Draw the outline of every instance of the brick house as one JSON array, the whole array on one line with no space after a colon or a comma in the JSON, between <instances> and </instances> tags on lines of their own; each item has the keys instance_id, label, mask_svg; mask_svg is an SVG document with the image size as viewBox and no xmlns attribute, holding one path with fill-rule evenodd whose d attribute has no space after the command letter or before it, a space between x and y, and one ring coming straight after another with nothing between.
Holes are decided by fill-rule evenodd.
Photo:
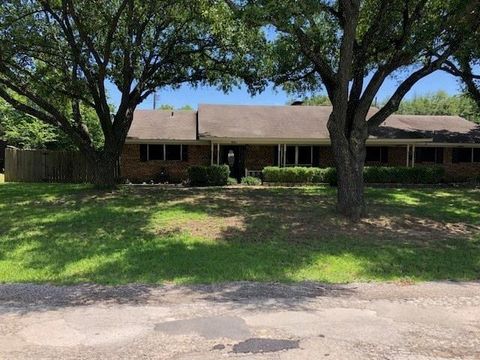
<instances>
[{"instance_id":1,"label":"brick house","mask_svg":"<svg viewBox=\"0 0 480 360\"><path fill-rule=\"evenodd\" d=\"M121 158L121 177L137 182L155 180L178 182L186 179L188 166L195 165L229 164L233 177L239 178L246 175L257 175L265 166L304 166L325 167L334 166L328 131L326 126L331 110L329 106L248 106L226 105L200 105L198 111L178 111L140 110L136 112ZM448 180L457 181L480 177L480 126L456 116L432 116L392 115L377 129L367 141L366 166L427 166L436 165L445 167Z\"/></svg>"}]
</instances>

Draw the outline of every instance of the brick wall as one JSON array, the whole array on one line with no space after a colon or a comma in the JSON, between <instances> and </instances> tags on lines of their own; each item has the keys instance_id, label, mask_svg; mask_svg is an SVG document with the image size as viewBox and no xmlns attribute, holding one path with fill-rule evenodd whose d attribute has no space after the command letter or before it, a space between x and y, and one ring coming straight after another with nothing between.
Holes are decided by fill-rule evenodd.
<instances>
[{"instance_id":1,"label":"brick wall","mask_svg":"<svg viewBox=\"0 0 480 360\"><path fill-rule=\"evenodd\" d=\"M133 182L146 182L153 179L160 174L164 168L168 174L171 182L180 182L187 179L187 168L192 165L210 165L210 145L188 145L188 161L169 161L155 160L143 162L140 159L140 144L125 144L120 161L121 167L121 174L122 178L127 179Z\"/></svg>"},{"instance_id":2,"label":"brick wall","mask_svg":"<svg viewBox=\"0 0 480 360\"><path fill-rule=\"evenodd\" d=\"M452 163L452 148L444 148L444 165L446 173L446 177L448 181L464 181L469 179L478 178L480 177L480 163Z\"/></svg>"},{"instance_id":3,"label":"brick wall","mask_svg":"<svg viewBox=\"0 0 480 360\"><path fill-rule=\"evenodd\" d=\"M278 151L278 146L266 145L249 145L246 147L245 160L245 167L249 170L261 170L265 167L274 165L275 159L274 155L274 151Z\"/></svg>"}]
</instances>

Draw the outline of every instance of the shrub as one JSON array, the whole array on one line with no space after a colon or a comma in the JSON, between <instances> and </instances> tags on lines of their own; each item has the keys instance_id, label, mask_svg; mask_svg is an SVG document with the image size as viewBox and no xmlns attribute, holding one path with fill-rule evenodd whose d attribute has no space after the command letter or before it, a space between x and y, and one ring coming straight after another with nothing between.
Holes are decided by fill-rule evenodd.
<instances>
[{"instance_id":1,"label":"shrub","mask_svg":"<svg viewBox=\"0 0 480 360\"><path fill-rule=\"evenodd\" d=\"M246 176L248 177L243 177L241 180L241 184L245 185L256 186L261 185L262 183L261 179L251 176Z\"/></svg>"},{"instance_id":2,"label":"shrub","mask_svg":"<svg viewBox=\"0 0 480 360\"><path fill-rule=\"evenodd\" d=\"M366 167L364 170L364 179L365 183L388 183L411 184L434 184L442 182L444 178L445 171L443 167L433 166L427 167L417 167L413 168L401 167ZM333 186L337 186L337 173L335 168L308 168L296 167L288 168L268 167L263 170L264 178L266 182L279 183L327 183Z\"/></svg>"},{"instance_id":3,"label":"shrub","mask_svg":"<svg viewBox=\"0 0 480 360\"><path fill-rule=\"evenodd\" d=\"M193 166L189 167L188 171L189 181L191 186L223 186L227 185L230 172L229 166L225 165L221 165L219 166L215 165L213 166Z\"/></svg>"},{"instance_id":4,"label":"shrub","mask_svg":"<svg viewBox=\"0 0 480 360\"><path fill-rule=\"evenodd\" d=\"M444 180L445 171L443 167L433 166L423 167L418 167L411 168L403 167L366 167L364 171L364 179L365 183L389 183L412 184L435 184L440 183Z\"/></svg>"},{"instance_id":5,"label":"shrub","mask_svg":"<svg viewBox=\"0 0 480 360\"><path fill-rule=\"evenodd\" d=\"M227 185L237 185L238 183L237 179L232 177L229 177L227 181Z\"/></svg>"}]
</instances>

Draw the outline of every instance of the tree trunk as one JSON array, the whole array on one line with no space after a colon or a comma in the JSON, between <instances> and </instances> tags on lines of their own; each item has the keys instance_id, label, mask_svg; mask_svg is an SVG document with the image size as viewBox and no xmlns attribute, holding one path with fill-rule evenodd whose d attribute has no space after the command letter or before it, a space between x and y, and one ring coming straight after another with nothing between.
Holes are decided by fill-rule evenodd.
<instances>
[{"instance_id":1,"label":"tree trunk","mask_svg":"<svg viewBox=\"0 0 480 360\"><path fill-rule=\"evenodd\" d=\"M98 188L103 189L113 189L116 187L118 179L118 173L117 169L118 161L118 157L113 155L104 153L100 155L97 159L93 160L93 169L94 171L92 181L94 185Z\"/></svg>"},{"instance_id":2,"label":"tree trunk","mask_svg":"<svg viewBox=\"0 0 480 360\"><path fill-rule=\"evenodd\" d=\"M363 127L346 135L344 129L335 128L336 123L332 123L330 129L330 135L332 147L337 173L337 210L343 215L349 219L356 222L365 215L366 209L364 197L364 183L363 174L366 152L367 129Z\"/></svg>"}]
</instances>

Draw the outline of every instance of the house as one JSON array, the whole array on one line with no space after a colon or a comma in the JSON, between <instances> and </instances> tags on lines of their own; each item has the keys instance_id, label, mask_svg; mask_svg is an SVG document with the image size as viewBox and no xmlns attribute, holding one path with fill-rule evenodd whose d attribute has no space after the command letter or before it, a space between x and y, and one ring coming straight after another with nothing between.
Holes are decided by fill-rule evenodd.
<instances>
[{"instance_id":1,"label":"house","mask_svg":"<svg viewBox=\"0 0 480 360\"><path fill-rule=\"evenodd\" d=\"M328 167L334 165L327 124L332 108L328 106L253 106L231 105L200 105L197 111L175 111L137 110L121 157L121 175L132 181L146 181L164 176L174 183L185 179L188 166L195 165L229 164L233 177L239 178L248 175L258 175L265 166L299 166ZM435 116L391 115L367 140L366 166L427 166L436 165L445 167L448 180L459 181L480 176L480 126L457 116ZM371 113L378 111L372 108Z\"/></svg>"}]
</instances>

